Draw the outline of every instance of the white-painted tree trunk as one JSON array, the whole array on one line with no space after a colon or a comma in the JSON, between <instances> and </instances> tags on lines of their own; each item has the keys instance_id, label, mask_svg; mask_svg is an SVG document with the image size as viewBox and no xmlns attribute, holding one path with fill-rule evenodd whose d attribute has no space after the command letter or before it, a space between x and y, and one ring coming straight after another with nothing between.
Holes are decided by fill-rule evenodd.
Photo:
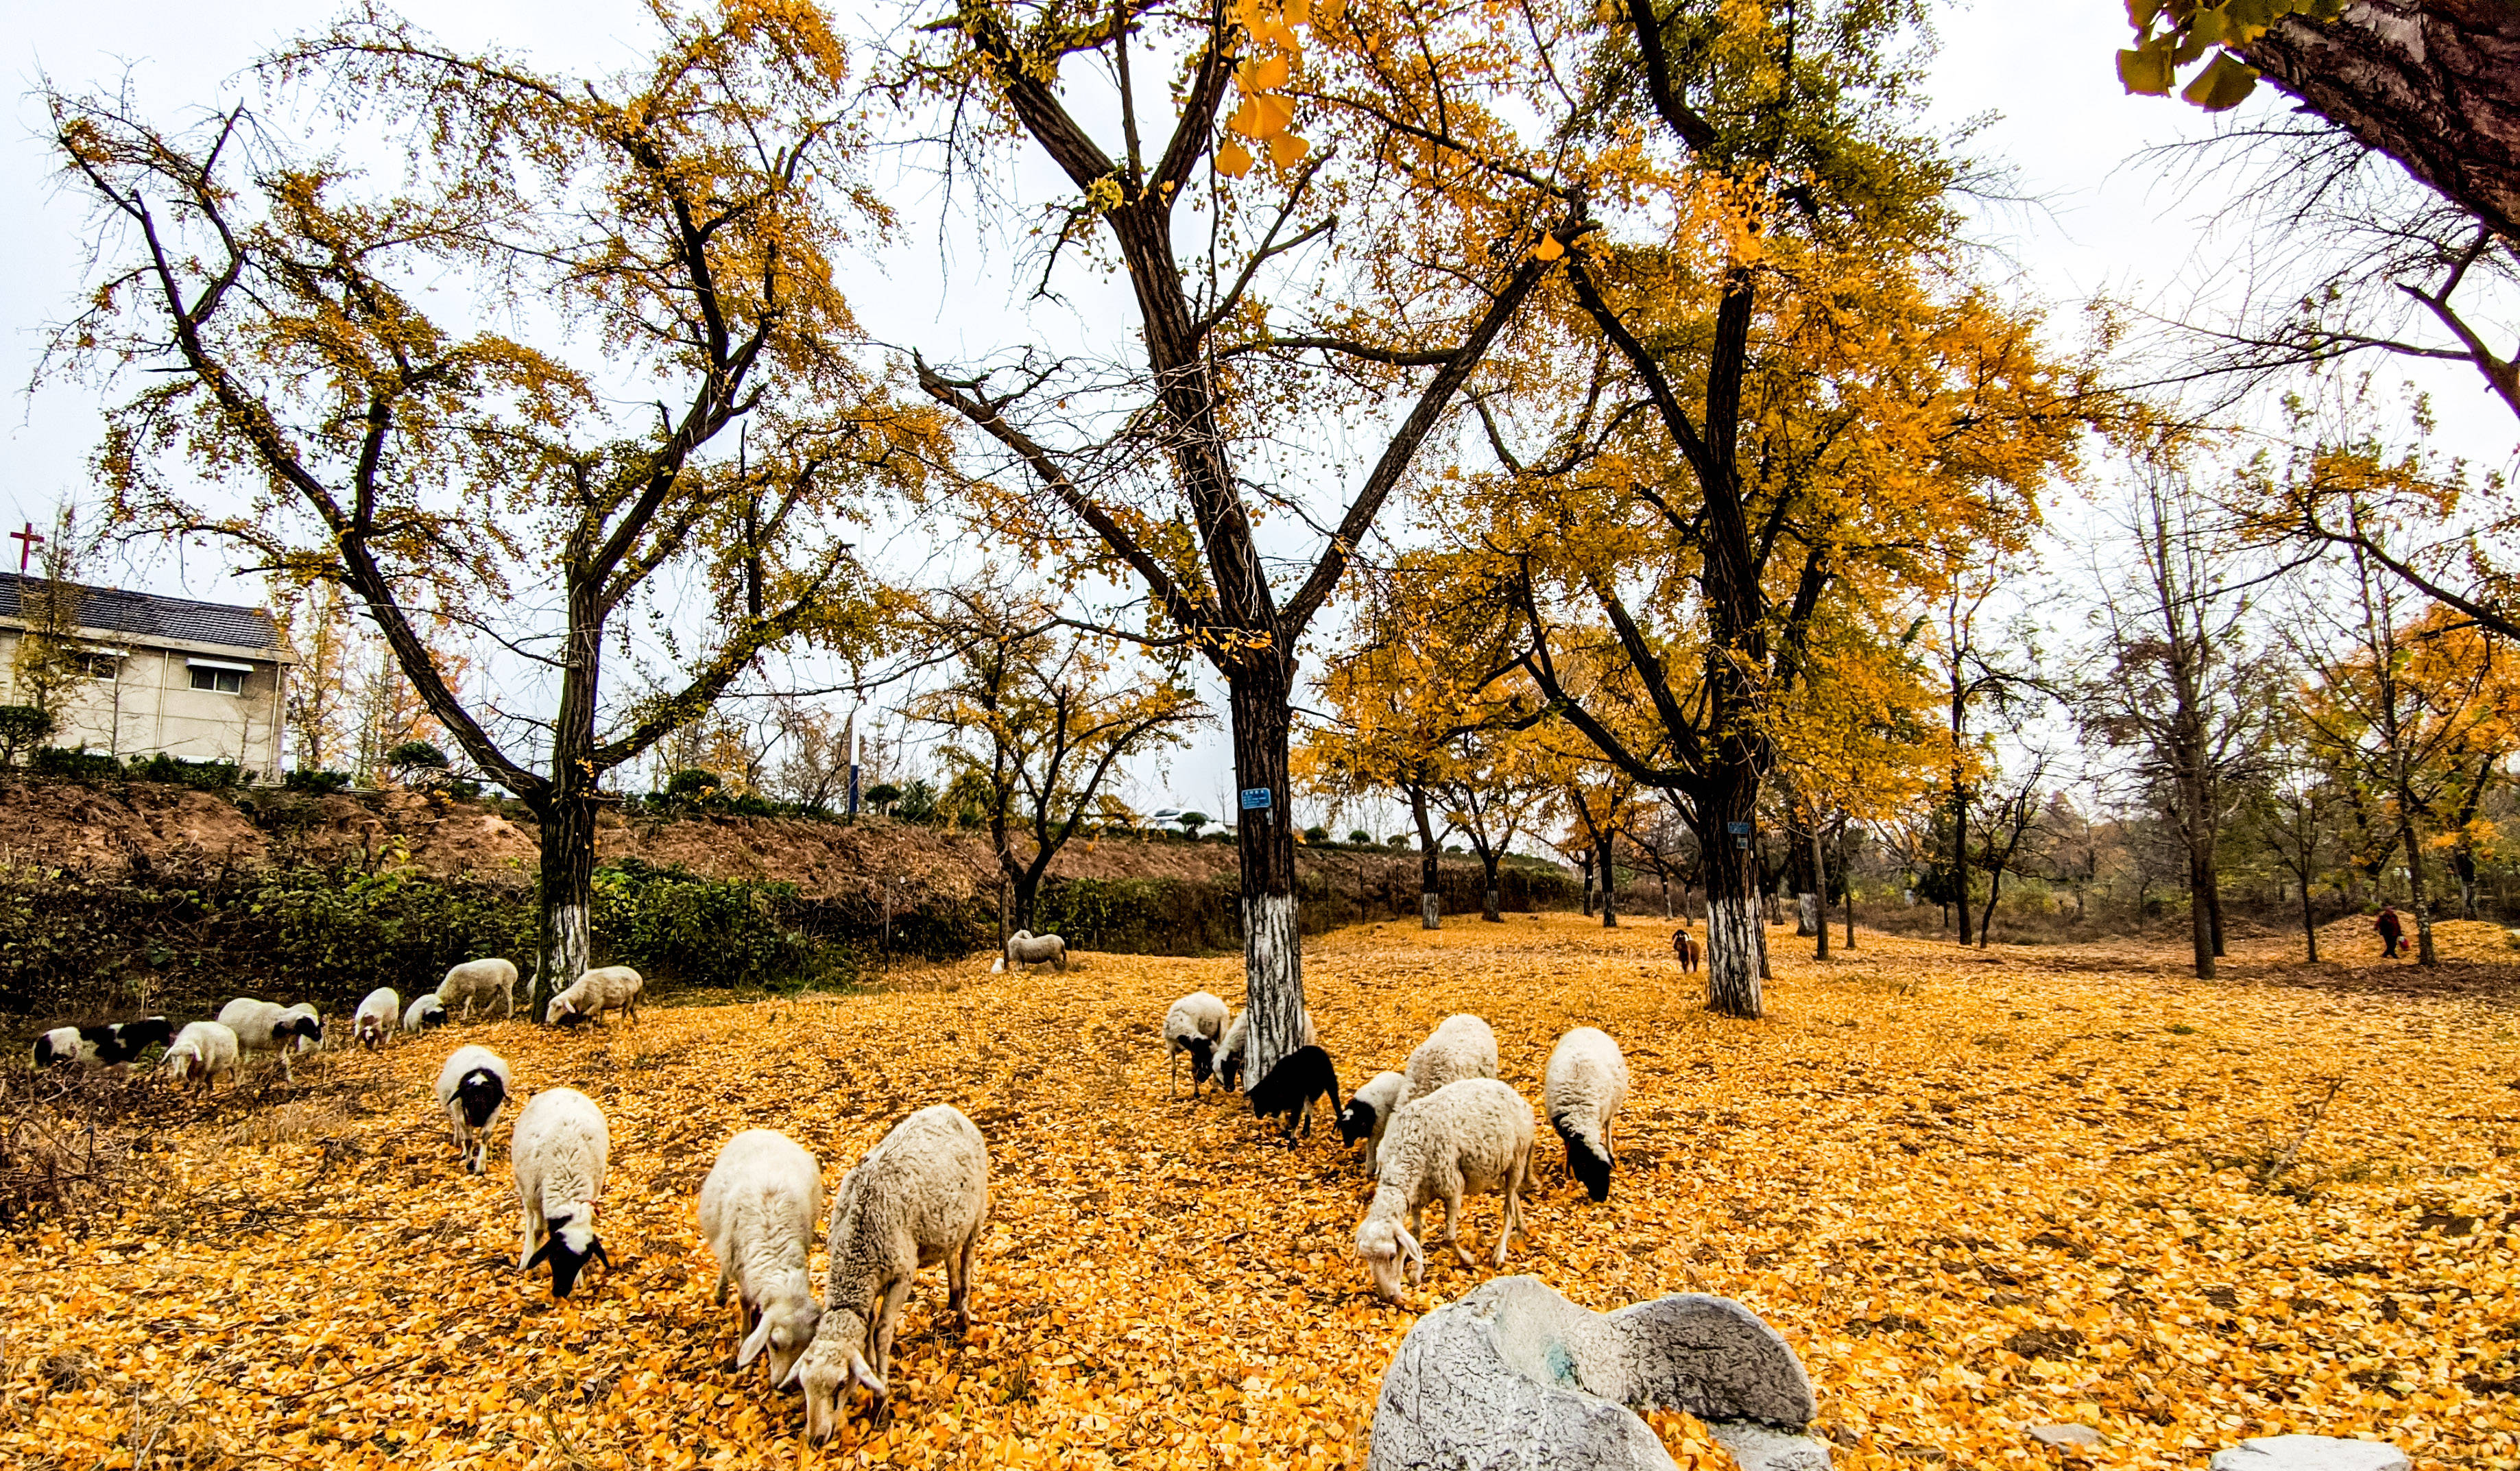
<instances>
[{"instance_id":1,"label":"white-painted tree trunk","mask_svg":"<svg viewBox=\"0 0 2520 1471\"><path fill-rule=\"evenodd\" d=\"M1301 958L1296 900L1291 895L1259 895L1243 901L1246 955L1246 1007L1250 1020L1248 1083L1257 1083L1277 1061L1301 1047L1301 1019L1304 1006L1300 969Z\"/></svg>"},{"instance_id":2,"label":"white-painted tree trunk","mask_svg":"<svg viewBox=\"0 0 2520 1471\"><path fill-rule=\"evenodd\" d=\"M1811 937L1817 933L1821 922L1821 914L1819 896L1813 893L1804 892L1796 894L1796 933L1798 937Z\"/></svg>"},{"instance_id":3,"label":"white-painted tree trunk","mask_svg":"<svg viewBox=\"0 0 2520 1471\"><path fill-rule=\"evenodd\" d=\"M1441 928L1442 908L1440 895L1433 892L1421 892L1421 928L1428 930L1437 930Z\"/></svg>"},{"instance_id":4,"label":"white-painted tree trunk","mask_svg":"<svg viewBox=\"0 0 2520 1471\"><path fill-rule=\"evenodd\" d=\"M539 1020L548 998L570 985L592 966L591 925L587 904L564 901L551 906L546 914L552 939L547 963L539 966L529 988L526 1007L528 1019Z\"/></svg>"},{"instance_id":5,"label":"white-painted tree trunk","mask_svg":"<svg viewBox=\"0 0 2520 1471\"><path fill-rule=\"evenodd\" d=\"M1764 935L1758 901L1750 896L1721 896L1710 893L1707 911L1708 940L1704 950L1710 1004L1729 1014L1755 1017L1763 1014Z\"/></svg>"}]
</instances>

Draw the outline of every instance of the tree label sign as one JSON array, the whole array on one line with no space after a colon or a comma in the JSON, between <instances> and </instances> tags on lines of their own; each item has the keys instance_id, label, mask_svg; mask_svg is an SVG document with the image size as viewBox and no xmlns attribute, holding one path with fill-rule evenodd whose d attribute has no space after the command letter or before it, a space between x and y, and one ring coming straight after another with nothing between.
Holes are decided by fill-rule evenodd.
<instances>
[{"instance_id":1,"label":"tree label sign","mask_svg":"<svg viewBox=\"0 0 2520 1471\"><path fill-rule=\"evenodd\" d=\"M1271 788L1265 787L1239 789L1239 808L1244 811L1264 811L1273 807L1273 793Z\"/></svg>"},{"instance_id":2,"label":"tree label sign","mask_svg":"<svg viewBox=\"0 0 2520 1471\"><path fill-rule=\"evenodd\" d=\"M1727 825L1729 831L1733 837L1736 848L1746 849L1748 845L1748 835L1751 830L1751 824L1744 822L1730 822Z\"/></svg>"}]
</instances>

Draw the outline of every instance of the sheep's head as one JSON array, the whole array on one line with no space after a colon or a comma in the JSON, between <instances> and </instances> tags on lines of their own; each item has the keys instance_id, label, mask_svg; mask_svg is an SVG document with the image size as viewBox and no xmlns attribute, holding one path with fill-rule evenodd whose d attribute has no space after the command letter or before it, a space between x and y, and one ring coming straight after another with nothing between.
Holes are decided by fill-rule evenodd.
<instances>
[{"instance_id":1,"label":"sheep's head","mask_svg":"<svg viewBox=\"0 0 2520 1471\"><path fill-rule=\"evenodd\" d=\"M527 1270L548 1261L552 1268L554 1295L559 1298L568 1297L576 1279L590 1260L602 1260L609 1268L609 1256L594 1233L591 1221L579 1222L569 1213L548 1218L551 1234L527 1261Z\"/></svg>"},{"instance_id":2,"label":"sheep's head","mask_svg":"<svg viewBox=\"0 0 2520 1471\"><path fill-rule=\"evenodd\" d=\"M160 1071L166 1076L179 1082L193 1082L197 1076L197 1065L205 1066L198 1053L188 1050L169 1050L161 1060Z\"/></svg>"},{"instance_id":3,"label":"sheep's head","mask_svg":"<svg viewBox=\"0 0 2520 1471\"><path fill-rule=\"evenodd\" d=\"M821 1446L836 1436L848 1387L852 1382L864 1384L879 1403L887 1393L884 1381L874 1374L863 1359L868 1337L868 1320L854 1310L840 1309L825 1314L815 1337L791 1372L795 1381L801 1385L805 1402L805 1438L808 1445Z\"/></svg>"},{"instance_id":4,"label":"sheep's head","mask_svg":"<svg viewBox=\"0 0 2520 1471\"><path fill-rule=\"evenodd\" d=\"M546 1025L573 1026L585 1020L569 997L564 995L555 997L549 1004L546 1013Z\"/></svg>"},{"instance_id":5,"label":"sheep's head","mask_svg":"<svg viewBox=\"0 0 2520 1471\"><path fill-rule=\"evenodd\" d=\"M1185 1048L1191 1054L1194 1086L1205 1082L1214 1072L1214 1043L1201 1035L1185 1042Z\"/></svg>"},{"instance_id":6,"label":"sheep's head","mask_svg":"<svg viewBox=\"0 0 2520 1471\"><path fill-rule=\"evenodd\" d=\"M1365 1262L1375 1292L1386 1301L1400 1303L1403 1267L1406 1263L1408 1280L1414 1284L1423 1275L1424 1256L1420 1246L1396 1219L1370 1217L1358 1226L1356 1241L1358 1256Z\"/></svg>"},{"instance_id":7,"label":"sheep's head","mask_svg":"<svg viewBox=\"0 0 2520 1471\"><path fill-rule=\"evenodd\" d=\"M1613 1161L1604 1143L1598 1143L1564 1118L1552 1117L1552 1122L1565 1144L1570 1171L1596 1202L1606 1200Z\"/></svg>"},{"instance_id":8,"label":"sheep's head","mask_svg":"<svg viewBox=\"0 0 2520 1471\"><path fill-rule=\"evenodd\" d=\"M818 1306L809 1298L774 1303L764 1309L757 1324L739 1349L738 1368L746 1367L757 1358L767 1353L769 1382L775 1387L784 1387L793 1378L801 1356L815 1340L821 1312Z\"/></svg>"},{"instance_id":9,"label":"sheep's head","mask_svg":"<svg viewBox=\"0 0 2520 1471\"><path fill-rule=\"evenodd\" d=\"M1352 1144L1371 1137L1378 1115L1374 1104L1359 1099L1353 1100L1338 1114L1337 1126L1344 1144Z\"/></svg>"}]
</instances>

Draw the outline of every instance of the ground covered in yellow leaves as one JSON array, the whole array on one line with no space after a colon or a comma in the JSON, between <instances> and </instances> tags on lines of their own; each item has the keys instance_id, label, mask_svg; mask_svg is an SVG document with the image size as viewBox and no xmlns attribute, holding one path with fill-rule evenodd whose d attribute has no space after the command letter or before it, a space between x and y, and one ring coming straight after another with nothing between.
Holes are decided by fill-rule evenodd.
<instances>
[{"instance_id":1,"label":"ground covered in yellow leaves","mask_svg":"<svg viewBox=\"0 0 2520 1471\"><path fill-rule=\"evenodd\" d=\"M227 1098L158 1141L144 1187L116 1207L0 1246L0 1463L81 1470L102 1465L846 1466L1331 1466L1359 1464L1380 1369L1417 1315L1482 1280L1439 1253L1407 1311L1374 1303L1347 1246L1368 1190L1332 1133L1288 1151L1222 1100L1168 1100L1157 1025L1169 1000L1194 988L1239 995L1238 961L1095 956L1065 977L935 970L886 994L652 1010L628 1030L564 1036L516 1023L452 1028L379 1054L324 1053L256 1106ZM1392 1065L1446 1012L1475 1009L1498 1030L1507 1079L1537 1100L1542 1062L1563 1028L1595 1022L1621 1040L1635 1072L1611 1200L1586 1201L1544 1122L1537 1194L1509 1262L1596 1309L1686 1289L1732 1295L1771 1319L1805 1356L1841 1466L2200 1466L2210 1449L2281 1432L2386 1437L2429 1467L2520 1466L2520 1324L2511 1278L2520 1206L2513 1016L2520 970L2468 960L2461 984L2405 991L2398 971L2293 968L2272 941L2201 984L2160 951L1974 951L1876 936L1823 965L1782 930L1768 1021L1709 1017L1649 919L1613 932L1555 915L1341 931L1308 950L1308 999L1347 1087ZM795 1403L732 1370L732 1314L715 1312L693 1201L718 1144L745 1126L787 1129L838 1175L907 1110L944 1100L965 1108L990 1139L997 1196L967 1341L940 1334L942 1274L915 1294L895 1359L895 1415L808 1452ZM611 1119L614 1166L599 1224L616 1264L565 1305L515 1270L517 1216L502 1152L484 1179L458 1174L430 1092L440 1060L461 1040L504 1051L523 1088L581 1087ZM2098 1450L2049 1450L2025 1433L2048 1421L2097 1427ZM1657 1419L1683 1464L1727 1465L1684 1421ZM1492 1196L1469 1207L1474 1245L1498 1220Z\"/></svg>"}]
</instances>

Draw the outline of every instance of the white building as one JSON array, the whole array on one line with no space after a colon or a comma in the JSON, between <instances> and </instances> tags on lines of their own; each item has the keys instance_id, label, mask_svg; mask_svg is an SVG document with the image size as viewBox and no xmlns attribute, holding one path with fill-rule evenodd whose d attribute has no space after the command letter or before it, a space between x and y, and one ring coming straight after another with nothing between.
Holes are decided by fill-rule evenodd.
<instances>
[{"instance_id":1,"label":"white building","mask_svg":"<svg viewBox=\"0 0 2520 1471\"><path fill-rule=\"evenodd\" d=\"M296 659L283 647L272 619L259 609L84 586L77 588L76 636L86 647L90 683L60 698L53 743L130 757L164 753L186 760L238 762L257 780L281 780L286 672ZM0 572L0 703L26 703L17 690L15 653L27 621L22 616L21 589L43 580Z\"/></svg>"}]
</instances>

